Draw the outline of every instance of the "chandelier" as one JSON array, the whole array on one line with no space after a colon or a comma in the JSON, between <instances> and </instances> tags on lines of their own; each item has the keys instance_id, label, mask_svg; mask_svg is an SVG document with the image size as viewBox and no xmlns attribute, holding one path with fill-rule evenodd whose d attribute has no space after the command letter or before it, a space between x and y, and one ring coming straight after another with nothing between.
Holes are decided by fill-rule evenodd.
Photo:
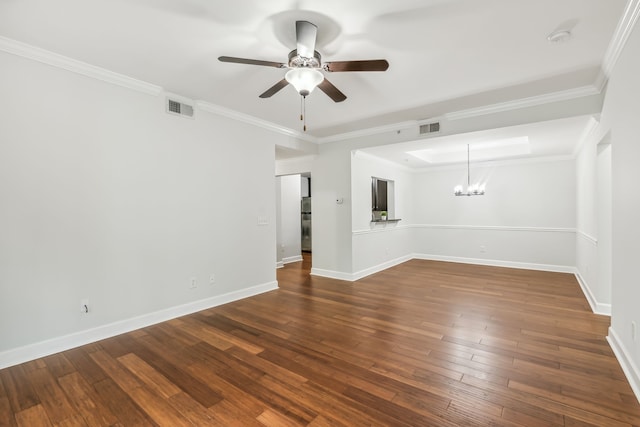
<instances>
[{"instance_id":1,"label":"chandelier","mask_svg":"<svg viewBox=\"0 0 640 427\"><path fill-rule=\"evenodd\" d=\"M462 185L457 185L454 189L454 196L466 196L485 195L485 184L476 183L472 184L470 182L470 171L469 148L469 144L467 144L467 188L465 192Z\"/></svg>"}]
</instances>

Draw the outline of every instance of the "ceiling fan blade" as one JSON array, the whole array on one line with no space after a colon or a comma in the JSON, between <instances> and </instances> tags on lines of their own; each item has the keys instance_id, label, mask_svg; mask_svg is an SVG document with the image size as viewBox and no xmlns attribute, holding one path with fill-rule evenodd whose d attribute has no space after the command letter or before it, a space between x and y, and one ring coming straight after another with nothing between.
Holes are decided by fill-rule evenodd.
<instances>
[{"instance_id":1,"label":"ceiling fan blade","mask_svg":"<svg viewBox=\"0 0 640 427\"><path fill-rule=\"evenodd\" d=\"M278 68L286 68L287 66L286 64L277 62L249 59L233 57L225 56L221 56L217 59L222 62L236 63L253 65L266 66Z\"/></svg>"},{"instance_id":2,"label":"ceiling fan blade","mask_svg":"<svg viewBox=\"0 0 640 427\"><path fill-rule=\"evenodd\" d=\"M346 61L325 62L323 67L326 71L333 72L367 71L385 71L389 68L389 63L383 59L377 60L368 60Z\"/></svg>"},{"instance_id":3,"label":"ceiling fan blade","mask_svg":"<svg viewBox=\"0 0 640 427\"><path fill-rule=\"evenodd\" d=\"M347 97L338 89L330 82L325 78L317 87L327 95L335 102L340 102L344 101Z\"/></svg>"},{"instance_id":4,"label":"ceiling fan blade","mask_svg":"<svg viewBox=\"0 0 640 427\"><path fill-rule=\"evenodd\" d=\"M286 79L282 79L259 96L261 98L268 98L270 97L285 87L289 84Z\"/></svg>"},{"instance_id":5,"label":"ceiling fan blade","mask_svg":"<svg viewBox=\"0 0 640 427\"><path fill-rule=\"evenodd\" d=\"M306 58L313 58L314 56L317 33L317 27L313 24L307 21L296 21L297 54Z\"/></svg>"}]
</instances>

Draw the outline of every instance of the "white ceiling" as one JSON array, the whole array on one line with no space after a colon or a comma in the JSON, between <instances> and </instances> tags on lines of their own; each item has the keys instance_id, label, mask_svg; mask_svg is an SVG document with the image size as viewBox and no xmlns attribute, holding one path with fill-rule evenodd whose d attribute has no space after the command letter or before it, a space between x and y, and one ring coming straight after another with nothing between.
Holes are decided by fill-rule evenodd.
<instances>
[{"instance_id":1,"label":"white ceiling","mask_svg":"<svg viewBox=\"0 0 640 427\"><path fill-rule=\"evenodd\" d=\"M471 162L493 161L532 158L569 157L573 155L582 139L591 129L594 123L590 115L574 117L510 127L432 138L364 149L360 151L398 164L411 169L425 169L467 161L467 144L469 147L469 158ZM408 153L417 150L428 150L426 161Z\"/></svg>"},{"instance_id":2,"label":"white ceiling","mask_svg":"<svg viewBox=\"0 0 640 427\"><path fill-rule=\"evenodd\" d=\"M320 137L409 120L420 120L448 112L438 110L454 104L459 109L594 84L626 0L237 0L0 0L0 36L12 39L163 87L167 91L197 100L202 100L300 132L299 97L290 86L267 100L257 96L283 77L286 70L218 62L217 57L223 55L286 62L288 52L295 48L294 21L306 18L318 26L318 48L325 61L385 58L391 63L387 73L324 73L349 98L338 105L318 90L306 100L308 135ZM554 45L546 40L547 34L561 27L572 30L571 41Z\"/></svg>"}]
</instances>

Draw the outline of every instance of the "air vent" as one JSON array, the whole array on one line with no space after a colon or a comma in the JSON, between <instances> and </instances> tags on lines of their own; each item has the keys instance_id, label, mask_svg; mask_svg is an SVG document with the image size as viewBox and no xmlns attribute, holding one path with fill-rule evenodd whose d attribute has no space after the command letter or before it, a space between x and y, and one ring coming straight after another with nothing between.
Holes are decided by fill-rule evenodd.
<instances>
[{"instance_id":1,"label":"air vent","mask_svg":"<svg viewBox=\"0 0 640 427\"><path fill-rule=\"evenodd\" d=\"M167 99L167 104L166 108L168 113L175 114L187 117L193 118L194 113L193 106L168 98Z\"/></svg>"},{"instance_id":2,"label":"air vent","mask_svg":"<svg viewBox=\"0 0 640 427\"><path fill-rule=\"evenodd\" d=\"M425 125L420 125L419 132L421 134L425 134L436 133L440 131L440 123L438 122L433 122L435 123L423 124Z\"/></svg>"}]
</instances>

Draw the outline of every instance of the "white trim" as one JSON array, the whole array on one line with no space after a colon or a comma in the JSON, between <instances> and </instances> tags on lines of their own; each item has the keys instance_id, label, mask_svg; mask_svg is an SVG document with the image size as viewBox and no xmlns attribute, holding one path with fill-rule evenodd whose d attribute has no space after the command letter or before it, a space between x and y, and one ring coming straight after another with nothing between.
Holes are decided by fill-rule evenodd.
<instances>
[{"instance_id":1,"label":"white trim","mask_svg":"<svg viewBox=\"0 0 640 427\"><path fill-rule=\"evenodd\" d=\"M429 260L469 264L492 266L511 268L543 271L569 273L575 273L575 268L571 266L567 266L544 264L540 264L520 262L505 261L488 259L483 259L459 257L437 255L425 254L414 254L413 259Z\"/></svg>"},{"instance_id":2,"label":"white trim","mask_svg":"<svg viewBox=\"0 0 640 427\"><path fill-rule=\"evenodd\" d=\"M570 89L493 104L462 110L450 112L436 118L420 120L399 122L371 128L361 129L354 131L322 137L316 138L314 142L321 144L340 141L362 137L369 136L415 128L417 134L420 124L430 123L434 121L458 120L502 112L531 107L562 101L566 101L583 97L597 95L601 93L604 84L597 80L593 84ZM439 132L432 135L433 137L444 136ZM430 134L424 134L422 140Z\"/></svg>"},{"instance_id":3,"label":"white trim","mask_svg":"<svg viewBox=\"0 0 640 427\"><path fill-rule=\"evenodd\" d=\"M591 243L595 246L599 245L598 244L598 242L597 238L594 237L581 230L577 229L576 232L577 236L581 237Z\"/></svg>"},{"instance_id":4,"label":"white trim","mask_svg":"<svg viewBox=\"0 0 640 427\"><path fill-rule=\"evenodd\" d=\"M568 100L600 93L640 13L640 0L630 0L628 6L609 47L603 66L605 77L601 77L591 85L511 101L447 113L436 120L455 120L540 105L553 102ZM103 81L158 97L163 91L162 87L80 61L11 39L0 36L0 50L12 54ZM412 120L322 137L316 137L240 112L205 101L201 100L194 102L201 110L216 114L301 140L320 144L416 128L416 133L420 124L433 122L434 118L417 121Z\"/></svg>"},{"instance_id":5,"label":"white trim","mask_svg":"<svg viewBox=\"0 0 640 427\"><path fill-rule=\"evenodd\" d=\"M311 275L324 277L346 281L354 281L378 272L413 259L438 261L489 266L543 271L569 273L575 274L576 270L574 266L568 266L507 261L487 259L483 259L459 257L425 254L414 253L397 258L378 265L367 268L354 273L349 273L313 268L311 270Z\"/></svg>"},{"instance_id":6,"label":"white trim","mask_svg":"<svg viewBox=\"0 0 640 427\"><path fill-rule=\"evenodd\" d=\"M214 114L225 117L252 125L287 136L293 137L310 142L317 142L317 138L314 137L268 121L218 105L203 100L199 100L195 102L199 109Z\"/></svg>"},{"instance_id":7,"label":"white trim","mask_svg":"<svg viewBox=\"0 0 640 427\"><path fill-rule=\"evenodd\" d=\"M619 21L604 58L602 68L605 82L611 75L619 57L640 15L640 0L629 0L622 16Z\"/></svg>"},{"instance_id":8,"label":"white trim","mask_svg":"<svg viewBox=\"0 0 640 427\"><path fill-rule=\"evenodd\" d=\"M403 263L408 261L412 259L412 255L409 254L380 264L361 270L352 274L351 275L350 281L355 281L363 278L370 275L380 272L384 270Z\"/></svg>"},{"instance_id":9,"label":"white trim","mask_svg":"<svg viewBox=\"0 0 640 427\"><path fill-rule=\"evenodd\" d=\"M601 92L603 91L608 81L608 79L603 70L602 66L596 77L594 84L595 87Z\"/></svg>"},{"instance_id":10,"label":"white trim","mask_svg":"<svg viewBox=\"0 0 640 427\"><path fill-rule=\"evenodd\" d=\"M586 142L593 134L597 128L600 123L600 115L592 115L589 119L578 140L572 152L572 157L576 158L581 151L584 146Z\"/></svg>"},{"instance_id":11,"label":"white trim","mask_svg":"<svg viewBox=\"0 0 640 427\"><path fill-rule=\"evenodd\" d=\"M303 259L302 255L294 255L296 256L287 257L283 258L282 261L283 264L286 264L290 263L303 261Z\"/></svg>"},{"instance_id":12,"label":"white trim","mask_svg":"<svg viewBox=\"0 0 640 427\"><path fill-rule=\"evenodd\" d=\"M607 337L607 340L623 370L635 395L640 403L640 371L629 354L624 345L615 331L612 326L609 329L609 333Z\"/></svg>"},{"instance_id":13,"label":"white trim","mask_svg":"<svg viewBox=\"0 0 640 427\"><path fill-rule=\"evenodd\" d=\"M58 54L30 45L15 40L0 36L0 50L8 53L26 58L92 78L107 82L150 95L157 96L162 93L162 87L152 84L121 74Z\"/></svg>"},{"instance_id":14,"label":"white trim","mask_svg":"<svg viewBox=\"0 0 640 427\"><path fill-rule=\"evenodd\" d=\"M435 224L414 224L407 226L413 228L445 229L483 230L500 231L510 231L533 232L542 232L565 233L575 233L577 229L571 228L561 228L539 227L531 227L499 226L468 225L457 225Z\"/></svg>"},{"instance_id":15,"label":"white trim","mask_svg":"<svg viewBox=\"0 0 640 427\"><path fill-rule=\"evenodd\" d=\"M15 365L111 337L179 317L277 289L278 285L277 281L271 282L192 302L104 325L91 329L82 331L9 350L0 353L0 369Z\"/></svg>"},{"instance_id":16,"label":"white trim","mask_svg":"<svg viewBox=\"0 0 640 427\"><path fill-rule=\"evenodd\" d=\"M418 129L418 121L405 121L376 127L362 129L354 131L317 138L316 141L319 144L341 141L349 139L386 133L389 132L395 132L412 128Z\"/></svg>"},{"instance_id":17,"label":"white trim","mask_svg":"<svg viewBox=\"0 0 640 427\"><path fill-rule=\"evenodd\" d=\"M310 273L311 275L323 277L340 280L347 281L352 281L352 273L346 273L337 271L321 269L312 267Z\"/></svg>"},{"instance_id":18,"label":"white trim","mask_svg":"<svg viewBox=\"0 0 640 427\"><path fill-rule=\"evenodd\" d=\"M372 224L373 228L369 229L355 230L352 231L352 235L361 235L377 233L394 231L407 229L412 227L409 225L400 225L396 222L376 222ZM396 224L395 226L392 224Z\"/></svg>"},{"instance_id":19,"label":"white trim","mask_svg":"<svg viewBox=\"0 0 640 427\"><path fill-rule=\"evenodd\" d=\"M110 83L150 95L159 96L164 92L162 87L77 60L5 37L0 36L0 51L33 60L62 69L92 78ZM243 122L284 135L311 142L316 143L317 138L252 116L204 101L195 101L195 105L201 110ZM174 97L178 94L168 93L170 96Z\"/></svg>"},{"instance_id":20,"label":"white trim","mask_svg":"<svg viewBox=\"0 0 640 427\"><path fill-rule=\"evenodd\" d=\"M276 264L276 269L279 269L284 267L284 265L283 261L277 261Z\"/></svg>"},{"instance_id":21,"label":"white trim","mask_svg":"<svg viewBox=\"0 0 640 427\"><path fill-rule=\"evenodd\" d=\"M611 316L611 304L599 303L591 291L586 280L581 275L579 270L576 269L574 274L590 306L593 313L601 315Z\"/></svg>"},{"instance_id":22,"label":"white trim","mask_svg":"<svg viewBox=\"0 0 640 427\"><path fill-rule=\"evenodd\" d=\"M499 160L477 161L474 162L474 167L481 168L485 168L501 166L510 166L528 164L563 162L576 160L574 155L556 155L554 156L549 156L529 158L517 158L505 160ZM451 164L439 165L425 166L414 168L409 168L411 173L426 173L439 171L458 170L466 170L466 163L462 164Z\"/></svg>"},{"instance_id":23,"label":"white trim","mask_svg":"<svg viewBox=\"0 0 640 427\"><path fill-rule=\"evenodd\" d=\"M600 93L599 89L593 85L589 85L571 89L540 95L499 103L447 113L443 116L448 120L458 120L513 110L542 105L555 102L565 101L587 96L596 95Z\"/></svg>"}]
</instances>

